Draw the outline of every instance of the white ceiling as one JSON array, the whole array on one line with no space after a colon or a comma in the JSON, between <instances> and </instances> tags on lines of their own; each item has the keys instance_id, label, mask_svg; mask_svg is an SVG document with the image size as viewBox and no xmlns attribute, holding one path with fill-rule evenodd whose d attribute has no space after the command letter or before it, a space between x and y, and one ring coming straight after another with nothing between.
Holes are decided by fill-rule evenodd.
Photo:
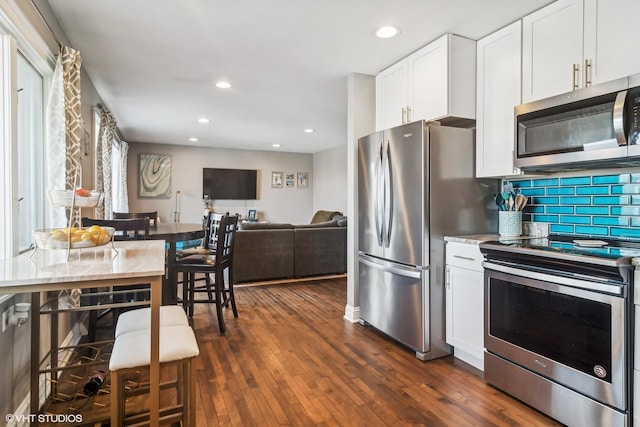
<instances>
[{"instance_id":1,"label":"white ceiling","mask_svg":"<svg viewBox=\"0 0 640 427\"><path fill-rule=\"evenodd\" d=\"M353 72L373 75L448 31L477 40L552 1L548 0L399 0L52 0L48 1L74 48L81 52L83 66L107 107L115 116L120 131L125 141L262 150L275 150L271 144L280 143L279 151L313 153L346 143L347 76ZM386 40L376 38L373 33L381 25L395 25L401 29L400 36ZM228 80L234 87L222 91L214 85L219 80ZM210 124L198 124L199 117L211 118ZM303 133L306 128L316 129L314 134ZM197 137L199 142L188 142L189 137Z\"/></svg>"}]
</instances>

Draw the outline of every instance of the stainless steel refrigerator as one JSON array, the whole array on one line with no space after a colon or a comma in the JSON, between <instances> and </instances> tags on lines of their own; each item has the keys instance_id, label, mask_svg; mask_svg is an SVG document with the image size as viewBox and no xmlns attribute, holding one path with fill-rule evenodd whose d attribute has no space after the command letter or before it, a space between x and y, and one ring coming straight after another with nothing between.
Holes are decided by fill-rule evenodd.
<instances>
[{"instance_id":1,"label":"stainless steel refrigerator","mask_svg":"<svg viewBox=\"0 0 640 427\"><path fill-rule=\"evenodd\" d=\"M359 290L361 323L372 326L416 351L416 356L424 361L450 354L450 349L445 338L444 236L497 232L497 209L493 203L493 195L498 191L498 180L475 180L474 130L433 125L419 121L372 134L359 140L358 153Z\"/></svg>"}]
</instances>

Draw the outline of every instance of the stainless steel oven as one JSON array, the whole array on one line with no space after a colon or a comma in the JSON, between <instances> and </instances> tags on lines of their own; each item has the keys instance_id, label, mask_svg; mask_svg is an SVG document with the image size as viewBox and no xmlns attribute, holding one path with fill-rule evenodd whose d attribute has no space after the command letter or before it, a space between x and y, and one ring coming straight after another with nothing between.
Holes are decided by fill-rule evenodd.
<instances>
[{"instance_id":1,"label":"stainless steel oven","mask_svg":"<svg viewBox=\"0 0 640 427\"><path fill-rule=\"evenodd\" d=\"M625 426L630 423L632 342L632 302L629 297L632 266L629 257L622 256L619 251L605 252L557 247L547 241L544 245L534 242L520 242L514 245L483 243L480 248L485 254L485 377L487 381L566 424L580 426Z\"/></svg>"}]
</instances>

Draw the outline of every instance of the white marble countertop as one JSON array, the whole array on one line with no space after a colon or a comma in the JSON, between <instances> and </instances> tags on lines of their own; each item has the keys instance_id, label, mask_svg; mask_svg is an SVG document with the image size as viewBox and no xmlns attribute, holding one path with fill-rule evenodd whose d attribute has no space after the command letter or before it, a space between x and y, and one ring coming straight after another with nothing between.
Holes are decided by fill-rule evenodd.
<instances>
[{"instance_id":1,"label":"white marble countertop","mask_svg":"<svg viewBox=\"0 0 640 427\"><path fill-rule=\"evenodd\" d=\"M503 239L507 240L524 239L531 239L537 237L525 235L517 236L502 237L498 234L476 234L474 235L448 236L445 236L444 239L447 242L452 242L472 244L479 244L486 241L497 241Z\"/></svg>"},{"instance_id":2,"label":"white marble countertop","mask_svg":"<svg viewBox=\"0 0 640 427\"><path fill-rule=\"evenodd\" d=\"M163 240L129 241L127 242L114 242L115 251L110 244L94 248L72 249L66 261L67 252L65 249L51 250L38 249L35 253L28 252L8 260L0 261L0 293L34 292L54 289L56 284L64 283L68 284L92 281L155 276L163 276L165 269L165 244Z\"/></svg>"},{"instance_id":3,"label":"white marble countertop","mask_svg":"<svg viewBox=\"0 0 640 427\"><path fill-rule=\"evenodd\" d=\"M67 249L48 250L38 249L35 253L28 252L8 260L0 261L0 294L21 293L32 293L37 300L32 299L32 304L38 304L39 292L60 290L72 288L87 288L101 286L116 286L140 283L141 279L150 283L151 288L150 379L150 425L159 425L160 391L159 332L160 327L159 316L162 286L162 278L165 272L165 240L140 240L127 242L116 242L95 248L72 249L67 260ZM31 394L30 403L31 413L38 413L40 409L40 388L38 370L41 352L40 343L40 315L38 309L31 324L31 375L30 386ZM117 424L116 412L112 412L111 419L113 425Z\"/></svg>"}]
</instances>

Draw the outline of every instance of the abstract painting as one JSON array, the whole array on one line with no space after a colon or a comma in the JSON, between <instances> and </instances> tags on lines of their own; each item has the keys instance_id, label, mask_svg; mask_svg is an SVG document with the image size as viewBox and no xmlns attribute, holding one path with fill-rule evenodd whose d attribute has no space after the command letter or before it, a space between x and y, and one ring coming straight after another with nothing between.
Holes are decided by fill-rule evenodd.
<instances>
[{"instance_id":1,"label":"abstract painting","mask_svg":"<svg viewBox=\"0 0 640 427\"><path fill-rule=\"evenodd\" d=\"M158 154L140 154L140 168L139 197L171 197L171 156Z\"/></svg>"}]
</instances>

